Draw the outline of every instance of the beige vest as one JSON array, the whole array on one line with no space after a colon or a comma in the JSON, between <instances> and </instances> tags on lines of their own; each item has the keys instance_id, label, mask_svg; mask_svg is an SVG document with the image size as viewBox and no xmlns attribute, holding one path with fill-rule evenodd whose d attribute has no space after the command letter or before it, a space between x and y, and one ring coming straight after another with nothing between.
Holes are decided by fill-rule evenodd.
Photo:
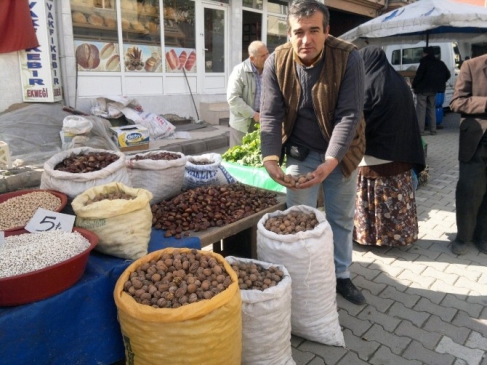
<instances>
[{"instance_id":1,"label":"beige vest","mask_svg":"<svg viewBox=\"0 0 487 365\"><path fill-rule=\"evenodd\" d=\"M318 82L313 86L312 97L318 121L325 140L329 141L333 130L334 110L336 106L341 83L345 73L347 61L350 53L355 47L354 45L340 40L330 35L325 42L324 56L324 64ZM275 53L277 81L283 94L286 105L286 113L282 132L284 144L292 132L297 113L297 109L300 101L301 87L295 65L293 49L290 42L276 48ZM365 121L362 115L353 140L340 165L344 176L349 177L359 164L365 152Z\"/></svg>"}]
</instances>

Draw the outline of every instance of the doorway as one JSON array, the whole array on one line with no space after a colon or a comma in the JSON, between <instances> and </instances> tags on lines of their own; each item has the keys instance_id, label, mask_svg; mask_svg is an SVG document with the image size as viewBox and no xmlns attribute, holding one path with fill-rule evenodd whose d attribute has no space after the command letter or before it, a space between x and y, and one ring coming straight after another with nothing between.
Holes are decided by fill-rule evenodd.
<instances>
[{"instance_id":1,"label":"doorway","mask_svg":"<svg viewBox=\"0 0 487 365\"><path fill-rule=\"evenodd\" d=\"M244 10L242 13L242 61L249 57L248 51L248 47L250 43L256 40L262 40L262 15L263 14Z\"/></svg>"}]
</instances>

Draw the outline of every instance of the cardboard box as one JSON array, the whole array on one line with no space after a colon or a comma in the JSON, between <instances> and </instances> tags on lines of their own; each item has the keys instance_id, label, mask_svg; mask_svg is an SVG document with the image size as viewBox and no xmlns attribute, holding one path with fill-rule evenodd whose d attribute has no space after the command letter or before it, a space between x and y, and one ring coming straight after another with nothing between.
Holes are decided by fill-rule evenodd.
<instances>
[{"instance_id":1,"label":"cardboard box","mask_svg":"<svg viewBox=\"0 0 487 365\"><path fill-rule=\"evenodd\" d=\"M118 127L111 127L113 135L113 139L119 147L121 151L126 151L143 150L149 148L149 130L143 126L135 124L136 125L130 125Z\"/></svg>"}]
</instances>

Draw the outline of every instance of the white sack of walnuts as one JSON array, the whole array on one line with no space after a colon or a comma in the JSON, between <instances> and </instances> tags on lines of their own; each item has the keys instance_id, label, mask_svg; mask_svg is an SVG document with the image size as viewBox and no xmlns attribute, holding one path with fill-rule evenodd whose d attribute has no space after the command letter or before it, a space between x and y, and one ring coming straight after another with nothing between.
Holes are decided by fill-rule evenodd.
<instances>
[{"instance_id":1,"label":"white sack of walnuts","mask_svg":"<svg viewBox=\"0 0 487 365\"><path fill-rule=\"evenodd\" d=\"M255 264L267 269L272 266L276 267L284 273L282 280L276 286L268 288L263 291L254 289L248 290L240 290L242 301L242 365L296 365L292 358L291 337L291 277L284 266L256 260L237 257L227 256L226 261L231 265L235 263Z\"/></svg>"},{"instance_id":2,"label":"white sack of walnuts","mask_svg":"<svg viewBox=\"0 0 487 365\"><path fill-rule=\"evenodd\" d=\"M257 227L257 254L258 260L282 265L286 267L292 279L292 300L291 319L292 333L300 337L323 344L344 347L345 345L343 334L339 324L336 300L336 282L334 261L333 234L330 226L322 212L314 208L298 204L284 211L277 211L265 214L259 221ZM314 213L319 223L313 230L303 231L294 234L280 235L267 230L264 226L266 221L272 217L285 215L296 211L308 214Z\"/></svg>"},{"instance_id":3,"label":"white sack of walnuts","mask_svg":"<svg viewBox=\"0 0 487 365\"><path fill-rule=\"evenodd\" d=\"M175 160L158 160L146 159L136 160L135 156L126 158L126 164L133 188L141 188L149 191L154 195L150 202L151 205L156 204L164 200L172 198L181 193L184 177L187 158L184 154L177 152L169 152L180 156L180 158ZM158 154L166 151L154 151L150 152L137 154L141 156L150 156L154 154Z\"/></svg>"},{"instance_id":4,"label":"white sack of walnuts","mask_svg":"<svg viewBox=\"0 0 487 365\"><path fill-rule=\"evenodd\" d=\"M102 149L96 149L89 147L79 147L57 153L44 163L44 170L41 176L41 180L40 189L50 189L62 192L72 199L90 188L114 182L118 182L131 187L132 186L128 172L125 163L125 154L118 151L110 151ZM119 159L115 161L101 170L84 173L72 173L63 171L55 170L56 165L73 155L87 154L91 152L109 152L119 156Z\"/></svg>"}]
</instances>

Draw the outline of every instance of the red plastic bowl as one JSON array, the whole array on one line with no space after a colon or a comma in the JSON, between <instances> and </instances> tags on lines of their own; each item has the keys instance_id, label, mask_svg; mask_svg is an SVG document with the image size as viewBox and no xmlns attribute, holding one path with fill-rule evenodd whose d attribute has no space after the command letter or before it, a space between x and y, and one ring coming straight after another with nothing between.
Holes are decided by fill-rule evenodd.
<instances>
[{"instance_id":1,"label":"red plastic bowl","mask_svg":"<svg viewBox=\"0 0 487 365\"><path fill-rule=\"evenodd\" d=\"M61 192L53 190L47 189L29 189L25 190L21 190L3 194L0 195L0 204L12 198L34 192L48 192L58 197L61 201L60 205L56 211L59 212L64 209L68 201L67 195ZM5 232L15 231L23 229L25 225L20 225L22 226L13 227L5 230Z\"/></svg>"},{"instance_id":2,"label":"red plastic bowl","mask_svg":"<svg viewBox=\"0 0 487 365\"><path fill-rule=\"evenodd\" d=\"M99 240L96 234L86 229L74 227L73 230L78 232L90 241L90 247L77 255L67 260L49 267L15 276L0 279L0 306L12 306L30 303L55 295L73 286L81 277L85 271L91 250L97 245ZM5 237L29 232L23 229L13 232L5 232Z\"/></svg>"}]
</instances>

